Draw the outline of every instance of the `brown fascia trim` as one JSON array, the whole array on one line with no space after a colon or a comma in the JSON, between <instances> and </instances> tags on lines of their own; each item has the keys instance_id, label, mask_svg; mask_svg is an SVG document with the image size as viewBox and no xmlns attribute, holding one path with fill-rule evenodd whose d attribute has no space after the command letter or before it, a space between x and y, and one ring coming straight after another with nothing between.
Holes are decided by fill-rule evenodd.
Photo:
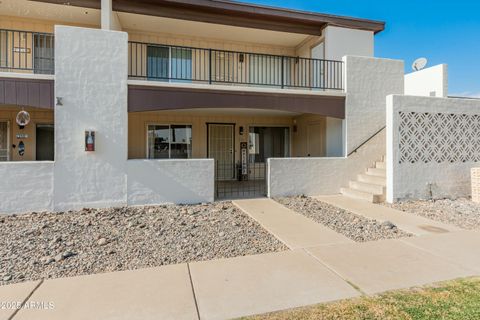
<instances>
[{"instance_id":1,"label":"brown fascia trim","mask_svg":"<svg viewBox=\"0 0 480 320\"><path fill-rule=\"evenodd\" d=\"M328 25L370 31L377 33L383 31L385 27L385 22L325 14L287 9L221 0L142 0L138 1L126 0L113 0L113 7L115 11L162 17L243 27L312 35L321 35L324 28ZM100 9L100 0L33 0L35 1L59 4L65 4L96 9Z\"/></svg>"},{"instance_id":2,"label":"brown fascia trim","mask_svg":"<svg viewBox=\"0 0 480 320\"><path fill-rule=\"evenodd\" d=\"M314 114L343 119L345 118L345 97L313 94L258 92L230 90L207 89L130 85L128 87L128 112L136 112L157 111L210 108L215 109L232 109L236 108L249 109L276 110L298 113Z\"/></svg>"},{"instance_id":3,"label":"brown fascia trim","mask_svg":"<svg viewBox=\"0 0 480 320\"><path fill-rule=\"evenodd\" d=\"M54 80L29 79L13 78L0 78L0 105L14 105L22 107L30 107L54 110Z\"/></svg>"}]
</instances>

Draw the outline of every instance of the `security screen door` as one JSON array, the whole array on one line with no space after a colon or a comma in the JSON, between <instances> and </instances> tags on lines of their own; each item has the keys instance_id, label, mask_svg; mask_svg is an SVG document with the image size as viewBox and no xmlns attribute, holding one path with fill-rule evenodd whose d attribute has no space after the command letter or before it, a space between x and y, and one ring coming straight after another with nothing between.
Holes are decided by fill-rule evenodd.
<instances>
[{"instance_id":1,"label":"security screen door","mask_svg":"<svg viewBox=\"0 0 480 320\"><path fill-rule=\"evenodd\" d=\"M216 180L231 180L235 179L234 140L234 124L208 124L208 157L214 159L215 161L217 175Z\"/></svg>"}]
</instances>

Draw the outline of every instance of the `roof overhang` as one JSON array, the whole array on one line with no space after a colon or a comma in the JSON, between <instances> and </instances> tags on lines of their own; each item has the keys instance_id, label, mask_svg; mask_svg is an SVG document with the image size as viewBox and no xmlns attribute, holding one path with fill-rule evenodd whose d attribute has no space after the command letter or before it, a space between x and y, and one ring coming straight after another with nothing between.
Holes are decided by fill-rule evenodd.
<instances>
[{"instance_id":1,"label":"roof overhang","mask_svg":"<svg viewBox=\"0 0 480 320\"><path fill-rule=\"evenodd\" d=\"M311 35L321 35L323 29L328 25L370 31L377 33L383 31L385 27L385 22L309 12L244 3L222 0L141 0L137 1L127 0L113 0L113 10L115 11L185 20L252 28ZM100 0L59 0L33 0L35 1L76 6L100 9Z\"/></svg>"}]
</instances>

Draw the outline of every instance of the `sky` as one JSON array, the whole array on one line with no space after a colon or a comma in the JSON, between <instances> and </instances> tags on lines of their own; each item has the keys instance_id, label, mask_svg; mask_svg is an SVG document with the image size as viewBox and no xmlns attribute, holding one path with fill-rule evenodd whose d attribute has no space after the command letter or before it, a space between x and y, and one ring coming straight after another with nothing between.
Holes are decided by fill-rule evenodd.
<instances>
[{"instance_id":1,"label":"sky","mask_svg":"<svg viewBox=\"0 0 480 320\"><path fill-rule=\"evenodd\" d=\"M246 2L310 11L378 20L386 22L386 29L375 37L375 56L380 57L404 60L406 72L411 72L411 65L416 58L425 57L429 60L428 67L443 63L448 64L449 72L449 95L480 97L480 0L351 0L242 0Z\"/></svg>"}]
</instances>

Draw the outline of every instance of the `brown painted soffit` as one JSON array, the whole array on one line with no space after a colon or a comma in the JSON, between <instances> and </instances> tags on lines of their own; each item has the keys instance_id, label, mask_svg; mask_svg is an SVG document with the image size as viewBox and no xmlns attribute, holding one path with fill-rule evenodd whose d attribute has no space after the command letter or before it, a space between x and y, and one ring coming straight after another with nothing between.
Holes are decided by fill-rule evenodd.
<instances>
[{"instance_id":1,"label":"brown painted soffit","mask_svg":"<svg viewBox=\"0 0 480 320\"><path fill-rule=\"evenodd\" d=\"M128 0L113 0L113 9L117 11L177 19L253 28L312 35L321 35L322 31L327 25L371 31L375 33L383 31L385 27L385 22L377 21L294 10L223 0L142 0L138 1ZM35 0L33 1L61 4L91 8L100 9L100 0Z\"/></svg>"},{"instance_id":2,"label":"brown painted soffit","mask_svg":"<svg viewBox=\"0 0 480 320\"><path fill-rule=\"evenodd\" d=\"M0 78L0 105L15 105L21 107L32 107L46 109L54 109L54 81L52 80L24 79L12 78Z\"/></svg>"},{"instance_id":3,"label":"brown painted soffit","mask_svg":"<svg viewBox=\"0 0 480 320\"><path fill-rule=\"evenodd\" d=\"M133 85L128 85L128 112L135 112L156 111L205 108L224 109L240 108L270 110L276 110L300 113L315 114L337 118L341 119L345 119L345 97L337 96L326 96L314 94L280 93L227 90L184 88L143 86Z\"/></svg>"}]
</instances>

